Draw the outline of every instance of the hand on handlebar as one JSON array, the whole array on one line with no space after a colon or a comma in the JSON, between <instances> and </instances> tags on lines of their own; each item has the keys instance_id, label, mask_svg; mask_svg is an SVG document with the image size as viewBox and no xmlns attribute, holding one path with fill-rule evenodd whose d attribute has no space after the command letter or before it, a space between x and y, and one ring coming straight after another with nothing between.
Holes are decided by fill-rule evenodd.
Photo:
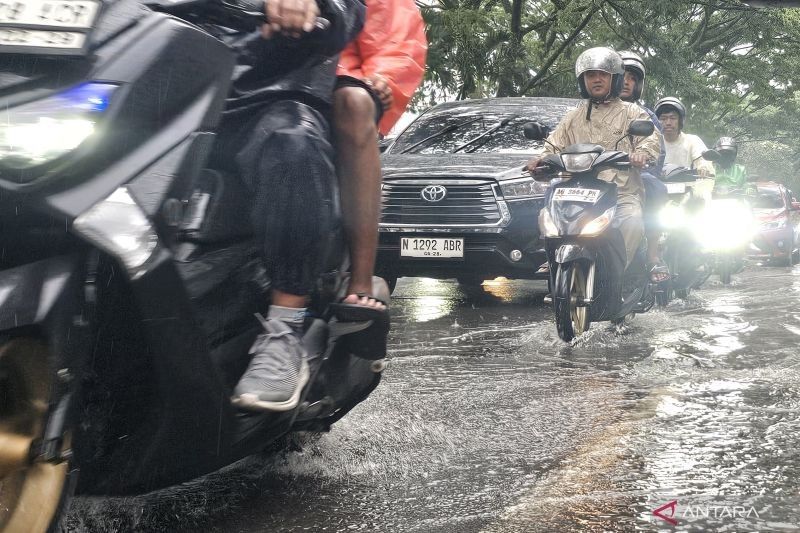
<instances>
[{"instance_id":1,"label":"hand on handlebar","mask_svg":"<svg viewBox=\"0 0 800 533\"><path fill-rule=\"evenodd\" d=\"M298 38L304 33L308 33L314 30L316 20L320 13L316 0L265 0L265 12L268 22L262 26L262 37L268 39L279 33L283 35Z\"/></svg>"},{"instance_id":2,"label":"hand on handlebar","mask_svg":"<svg viewBox=\"0 0 800 533\"><path fill-rule=\"evenodd\" d=\"M541 164L542 158L537 156L529 160L524 169L528 171L532 174L537 170Z\"/></svg>"},{"instance_id":3,"label":"hand on handlebar","mask_svg":"<svg viewBox=\"0 0 800 533\"><path fill-rule=\"evenodd\" d=\"M643 169L648 165L649 158L646 154L640 153L634 153L629 156L630 165L636 168Z\"/></svg>"}]
</instances>

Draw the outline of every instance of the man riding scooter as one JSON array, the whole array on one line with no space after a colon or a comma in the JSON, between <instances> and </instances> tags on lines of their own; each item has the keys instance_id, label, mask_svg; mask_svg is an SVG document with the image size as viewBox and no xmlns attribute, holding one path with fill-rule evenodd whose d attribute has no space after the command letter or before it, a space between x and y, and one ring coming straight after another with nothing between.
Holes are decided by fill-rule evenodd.
<instances>
[{"instance_id":1,"label":"man riding scooter","mask_svg":"<svg viewBox=\"0 0 800 533\"><path fill-rule=\"evenodd\" d=\"M747 173L744 166L735 162L738 154L738 146L735 140L730 137L720 137L714 145L714 149L719 155L718 160L713 163L715 172L715 176L714 191L725 189L731 190L744 188L747 183Z\"/></svg>"}]
</instances>

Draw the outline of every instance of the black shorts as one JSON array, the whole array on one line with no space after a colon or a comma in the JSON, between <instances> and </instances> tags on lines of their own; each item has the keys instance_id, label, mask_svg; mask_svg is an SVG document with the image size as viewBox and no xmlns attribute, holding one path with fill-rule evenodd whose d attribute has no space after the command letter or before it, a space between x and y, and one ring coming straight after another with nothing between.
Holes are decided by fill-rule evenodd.
<instances>
[{"instance_id":1,"label":"black shorts","mask_svg":"<svg viewBox=\"0 0 800 533\"><path fill-rule=\"evenodd\" d=\"M350 76L342 75L338 75L336 83L335 90L344 87L356 87L364 89L371 97L375 106L376 111L375 116L375 120L376 124L380 122L384 112L382 103L377 93L365 82L359 79Z\"/></svg>"}]
</instances>

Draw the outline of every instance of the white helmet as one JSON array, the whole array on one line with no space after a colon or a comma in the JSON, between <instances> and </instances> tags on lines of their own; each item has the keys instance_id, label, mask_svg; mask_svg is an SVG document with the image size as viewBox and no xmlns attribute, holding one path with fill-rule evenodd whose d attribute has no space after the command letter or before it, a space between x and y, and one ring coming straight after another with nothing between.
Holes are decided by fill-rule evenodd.
<instances>
[{"instance_id":1,"label":"white helmet","mask_svg":"<svg viewBox=\"0 0 800 533\"><path fill-rule=\"evenodd\" d=\"M638 79L634 86L632 94L633 100L639 100L644 89L646 74L646 67L641 57L637 54L631 51L623 51L618 53L622 58L624 70L627 71L632 71L638 74Z\"/></svg>"},{"instance_id":2,"label":"white helmet","mask_svg":"<svg viewBox=\"0 0 800 533\"><path fill-rule=\"evenodd\" d=\"M578 85L582 98L587 99L592 98L586 87L584 79L584 74L588 71L595 70L605 72L612 75L612 79L611 88L608 97L613 98L618 97L621 91L624 79L624 71L622 59L618 53L612 49L607 47L595 47L587 50L580 54L576 61L575 70Z\"/></svg>"}]
</instances>

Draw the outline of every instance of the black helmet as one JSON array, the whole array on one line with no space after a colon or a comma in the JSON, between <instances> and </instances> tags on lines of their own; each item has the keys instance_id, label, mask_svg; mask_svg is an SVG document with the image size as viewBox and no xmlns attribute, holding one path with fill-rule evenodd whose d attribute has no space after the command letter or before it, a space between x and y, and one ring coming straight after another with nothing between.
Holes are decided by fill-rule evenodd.
<instances>
[{"instance_id":1,"label":"black helmet","mask_svg":"<svg viewBox=\"0 0 800 533\"><path fill-rule=\"evenodd\" d=\"M720 137L716 142L713 149L722 155L728 155L728 157L732 156L734 159L738 154L738 145L736 141L731 137Z\"/></svg>"},{"instance_id":2,"label":"black helmet","mask_svg":"<svg viewBox=\"0 0 800 533\"><path fill-rule=\"evenodd\" d=\"M657 117L666 112L675 111L679 116L679 126L682 130L686 115L686 109L682 102L677 97L664 97L657 102L654 109L654 112Z\"/></svg>"},{"instance_id":3,"label":"black helmet","mask_svg":"<svg viewBox=\"0 0 800 533\"><path fill-rule=\"evenodd\" d=\"M580 54L576 61L575 72L580 93L582 98L587 99L592 98L586 87L584 79L584 74L588 71L595 70L605 72L612 75L611 87L608 98L613 98L618 97L621 91L624 79L624 71L622 59L619 54L610 48L604 47L595 47L587 50Z\"/></svg>"},{"instance_id":4,"label":"black helmet","mask_svg":"<svg viewBox=\"0 0 800 533\"><path fill-rule=\"evenodd\" d=\"M646 74L646 67L641 57L637 54L631 51L623 51L619 53L623 61L624 71L632 71L638 75L637 81L633 88L632 97L635 100L639 100L644 89Z\"/></svg>"}]
</instances>

